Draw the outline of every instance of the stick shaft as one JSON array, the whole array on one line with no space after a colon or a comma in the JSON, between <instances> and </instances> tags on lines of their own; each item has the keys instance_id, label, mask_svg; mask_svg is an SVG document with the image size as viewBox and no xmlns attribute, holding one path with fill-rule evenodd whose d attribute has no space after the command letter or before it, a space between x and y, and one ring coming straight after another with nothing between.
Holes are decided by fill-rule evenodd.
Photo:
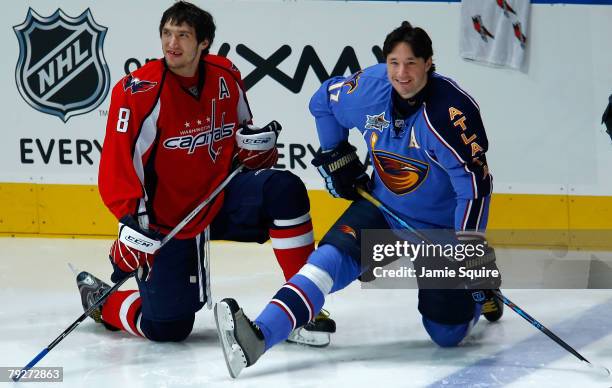
<instances>
[{"instance_id":1,"label":"stick shaft","mask_svg":"<svg viewBox=\"0 0 612 388\"><path fill-rule=\"evenodd\" d=\"M547 328L521 308L515 304L506 297L498 290L491 290L497 298L532 325L570 353L580 360L592 365L594 365L572 347ZM430 243L429 239L421 234L404 220L389 209L383 204L369 193L359 187L357 190L360 195L381 210L389 215L397 221L404 227L414 233L425 241Z\"/></svg>"},{"instance_id":2,"label":"stick shaft","mask_svg":"<svg viewBox=\"0 0 612 388\"><path fill-rule=\"evenodd\" d=\"M580 360L592 364L584 357L577 351L542 324L510 300L499 291L497 290L492 290L492 291L498 299L524 319L536 328L542 332L552 340L569 352Z\"/></svg>"},{"instance_id":3,"label":"stick shaft","mask_svg":"<svg viewBox=\"0 0 612 388\"><path fill-rule=\"evenodd\" d=\"M105 301L108 296L120 288L130 277L126 277L115 284L104 293L100 298L100 299L93 304L82 314L66 329L45 348L30 361L22 370L29 370L33 367L67 336L97 308ZM13 380L18 381L23 374L21 374Z\"/></svg>"},{"instance_id":4,"label":"stick shaft","mask_svg":"<svg viewBox=\"0 0 612 388\"><path fill-rule=\"evenodd\" d=\"M165 236L161 243L161 246L165 245L168 241L172 238L186 225L207 205L224 189L234 176L236 176L244 167L243 165L239 165L230 175L226 177L224 181L212 192L210 196L201 203L194 209L178 224L172 230L169 234Z\"/></svg>"},{"instance_id":5,"label":"stick shaft","mask_svg":"<svg viewBox=\"0 0 612 388\"><path fill-rule=\"evenodd\" d=\"M32 368L69 334L96 309L107 299L109 295L118 290L130 277L125 277L110 288L94 303L82 314L65 330L44 349L31 360L22 370L28 370ZM239 165L231 174L227 176L221 184L203 201L178 224L173 228L169 234L165 236L161 243L160 247L162 247L186 225L207 205L224 189L234 176L235 176L243 169L243 165ZM23 374L19 374L19 377L14 378L14 382L18 381Z\"/></svg>"}]
</instances>

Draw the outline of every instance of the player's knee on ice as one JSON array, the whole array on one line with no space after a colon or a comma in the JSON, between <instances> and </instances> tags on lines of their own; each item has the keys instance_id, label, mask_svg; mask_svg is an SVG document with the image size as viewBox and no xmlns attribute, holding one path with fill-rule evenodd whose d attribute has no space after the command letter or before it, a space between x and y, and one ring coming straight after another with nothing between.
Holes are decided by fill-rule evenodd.
<instances>
[{"instance_id":1,"label":"player's knee on ice","mask_svg":"<svg viewBox=\"0 0 612 388\"><path fill-rule=\"evenodd\" d=\"M195 314L191 316L191 317L179 320L171 321L153 321L142 318L141 322L141 329L144 335L150 340L158 342L179 342L185 340L192 331L195 318Z\"/></svg>"},{"instance_id":2,"label":"player's knee on ice","mask_svg":"<svg viewBox=\"0 0 612 388\"><path fill-rule=\"evenodd\" d=\"M431 339L440 347L452 347L456 346L465 338L469 331L470 326L470 322L461 324L448 325L435 322L423 316L423 324Z\"/></svg>"},{"instance_id":3,"label":"player's knee on ice","mask_svg":"<svg viewBox=\"0 0 612 388\"><path fill-rule=\"evenodd\" d=\"M280 220L296 218L305 214L310 210L310 206L306 188L304 184L298 176L288 171L278 171L274 170L274 173L269 177L264 186L264 209L268 216L272 219Z\"/></svg>"},{"instance_id":4,"label":"player's knee on ice","mask_svg":"<svg viewBox=\"0 0 612 388\"><path fill-rule=\"evenodd\" d=\"M480 311L476 306L469 292L465 290L421 289L419 292L419 301L418 308L423 317L423 324L431 339L438 345L442 347L452 347L458 345L469 332L469 330L475 323L479 315Z\"/></svg>"}]
</instances>

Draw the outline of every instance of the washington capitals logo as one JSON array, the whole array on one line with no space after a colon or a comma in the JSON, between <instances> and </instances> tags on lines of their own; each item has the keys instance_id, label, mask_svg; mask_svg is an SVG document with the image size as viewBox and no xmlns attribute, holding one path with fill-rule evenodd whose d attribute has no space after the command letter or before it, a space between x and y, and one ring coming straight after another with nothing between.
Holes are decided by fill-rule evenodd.
<instances>
[{"instance_id":1,"label":"washington capitals logo","mask_svg":"<svg viewBox=\"0 0 612 388\"><path fill-rule=\"evenodd\" d=\"M526 49L525 48L527 38L526 37L523 33L521 29L521 25L518 21L517 23L513 23L513 28L515 37L519 40L522 49Z\"/></svg>"},{"instance_id":2,"label":"washington capitals logo","mask_svg":"<svg viewBox=\"0 0 612 388\"><path fill-rule=\"evenodd\" d=\"M473 24L475 31L479 33L483 41L486 42L488 41L488 38L494 39L494 35L489 32L487 28L483 25L481 15L476 15L472 17Z\"/></svg>"},{"instance_id":3,"label":"washington capitals logo","mask_svg":"<svg viewBox=\"0 0 612 388\"><path fill-rule=\"evenodd\" d=\"M95 23L89 8L76 18L68 16L60 9L48 17L42 17L29 7L25 21L21 24L13 27L19 41L20 53L16 68L15 77L18 90L25 101L36 110L59 117L65 123L70 117L86 113L94 109L105 99L110 87L110 75L103 53L103 44L107 28Z\"/></svg>"},{"instance_id":4,"label":"washington capitals logo","mask_svg":"<svg viewBox=\"0 0 612 388\"><path fill-rule=\"evenodd\" d=\"M390 124L390 121L385 120L385 112L383 112L377 115L366 115L367 117L365 127L365 129L375 129L381 132L384 130L382 129L388 128Z\"/></svg>"},{"instance_id":5,"label":"washington capitals logo","mask_svg":"<svg viewBox=\"0 0 612 388\"><path fill-rule=\"evenodd\" d=\"M135 77L130 74L124 78L124 82L123 86L125 91L130 90L131 94L134 94L140 92L145 92L150 90L154 88L157 84L157 82L148 81L146 80L141 80Z\"/></svg>"},{"instance_id":6,"label":"washington capitals logo","mask_svg":"<svg viewBox=\"0 0 612 388\"><path fill-rule=\"evenodd\" d=\"M496 0L497 5L503 10L503 12L506 17L509 17L509 13L516 15L516 13L510 5L506 0Z\"/></svg>"},{"instance_id":7,"label":"washington capitals logo","mask_svg":"<svg viewBox=\"0 0 612 388\"><path fill-rule=\"evenodd\" d=\"M212 105L210 123L213 125L205 125L193 129L197 133L173 137L167 139L162 143L166 149L172 149L187 150L188 155L194 154L198 148L208 146L208 152L212 161L216 162L217 158L221 153L222 145L215 146L215 143L219 142L234 135L235 123L225 123L225 116L226 112L221 113L220 123L217 126L216 113L216 100L212 98L211 105ZM188 121L184 126L189 127ZM198 124L202 124L200 121Z\"/></svg>"},{"instance_id":8,"label":"washington capitals logo","mask_svg":"<svg viewBox=\"0 0 612 388\"><path fill-rule=\"evenodd\" d=\"M349 91L348 89L347 94L351 94L358 86L358 81L360 77L363 72L363 70L361 70L352 75L351 78L344 82L343 86L349 86Z\"/></svg>"}]
</instances>

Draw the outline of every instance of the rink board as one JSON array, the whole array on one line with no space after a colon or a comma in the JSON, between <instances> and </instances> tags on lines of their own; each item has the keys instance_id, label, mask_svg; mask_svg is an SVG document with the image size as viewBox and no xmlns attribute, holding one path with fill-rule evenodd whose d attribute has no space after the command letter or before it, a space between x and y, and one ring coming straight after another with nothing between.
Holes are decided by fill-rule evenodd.
<instances>
[{"instance_id":1,"label":"rink board","mask_svg":"<svg viewBox=\"0 0 612 388\"><path fill-rule=\"evenodd\" d=\"M564 245L576 248L591 248L612 249L610 234L612 230L612 197L517 194L494 194L490 211L489 230L495 243L513 246L539 246ZM72 236L90 237L115 235L117 226L115 219L102 204L96 186L74 185L8 184L4 183L0 185L0 234L19 235ZM316 239L320 239L323 235L348 205L348 201L332 198L325 190L309 190Z\"/></svg>"}]
</instances>

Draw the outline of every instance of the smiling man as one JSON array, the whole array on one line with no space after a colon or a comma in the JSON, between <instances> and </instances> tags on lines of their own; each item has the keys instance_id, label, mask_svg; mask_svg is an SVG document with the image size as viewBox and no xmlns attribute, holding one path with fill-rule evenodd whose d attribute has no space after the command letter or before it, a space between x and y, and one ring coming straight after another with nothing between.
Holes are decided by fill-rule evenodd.
<instances>
[{"instance_id":1,"label":"smiling man","mask_svg":"<svg viewBox=\"0 0 612 388\"><path fill-rule=\"evenodd\" d=\"M347 77L335 77L323 83L310 101L310 110L314 117L322 150L313 160L332 195L354 201L323 238L302 269L281 288L256 319L251 323L234 299L226 299L218 303L215 310L218 328L230 374L234 378L246 367L253 365L264 352L287 337L293 328L302 324L319 311L327 294L341 290L357 278L368 278L373 269L360 261L362 230L367 229L403 229L399 222L359 195L358 187L366 188L384 205L417 229L446 231L455 249L483 245L492 183L485 155L488 143L478 106L472 97L452 80L434 72L432 41L424 30L405 22L386 36L383 47L386 63L375 65ZM442 347L456 346L465 338L482 313L491 322L502 317L502 305L488 290L499 287L501 279L461 279L446 289L420 288L418 296L423 325L433 342ZM347 141L350 128L357 128L365 140L373 166L373 176L368 177L354 147ZM486 263L487 269L496 270L494 251L488 249L472 261L454 256L455 261L473 265ZM415 265L422 265L425 258L416 258Z\"/></svg>"},{"instance_id":2,"label":"smiling man","mask_svg":"<svg viewBox=\"0 0 612 388\"><path fill-rule=\"evenodd\" d=\"M191 77L195 75L200 59L202 51L206 50L210 45L209 39L205 38L200 42L198 41L194 27L184 23L177 25L172 23L172 21L166 21L162 27L160 32L163 51L166 65L174 74L184 77Z\"/></svg>"},{"instance_id":3,"label":"smiling man","mask_svg":"<svg viewBox=\"0 0 612 388\"><path fill-rule=\"evenodd\" d=\"M277 161L276 141L281 126L274 121L260 129L252 125L252 117L239 71L228 59L208 53L215 36L215 24L211 14L188 2L178 1L164 12L159 25L163 58L152 61L121 79L113 89L99 171L99 190L104 203L119 221L119 236L112 245L109 256L113 269L111 280L116 282L135 273L139 290L114 292L91 317L112 330L121 330L155 341L181 341L191 333L196 313L210 300L206 245L209 239L218 239L262 243L270 239L277 259L287 280L304 265L314 245L307 192L303 182L290 172L270 169ZM313 318L293 341L325 347L335 327L327 315ZM233 178L223 191L172 239L160 249L160 241L227 178L235 161L246 167ZM88 309L109 286L84 271L77 279L84 309ZM240 258L236 258L235 266L240 267Z\"/></svg>"}]
</instances>

